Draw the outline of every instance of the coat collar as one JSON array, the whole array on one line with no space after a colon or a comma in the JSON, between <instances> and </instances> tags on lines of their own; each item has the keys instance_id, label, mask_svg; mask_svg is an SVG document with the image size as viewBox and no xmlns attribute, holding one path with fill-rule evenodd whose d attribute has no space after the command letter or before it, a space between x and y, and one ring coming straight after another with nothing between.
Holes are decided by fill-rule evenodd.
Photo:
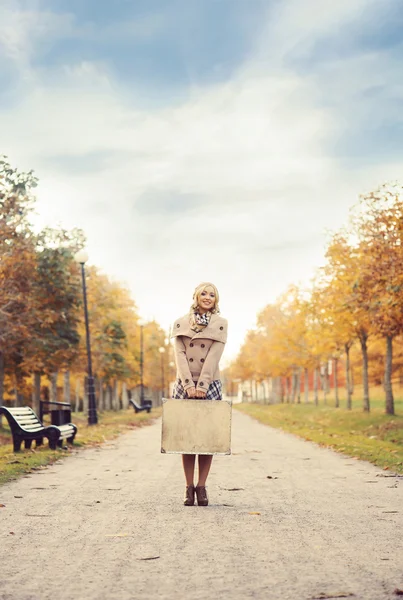
<instances>
[{"instance_id":1,"label":"coat collar","mask_svg":"<svg viewBox=\"0 0 403 600\"><path fill-rule=\"evenodd\" d=\"M212 339L210 340L226 343L227 339L227 320L217 314L212 314L209 325L202 331L198 333L191 329L189 321L189 315L187 314L176 320L173 326L171 337L184 336L189 337L192 339Z\"/></svg>"}]
</instances>

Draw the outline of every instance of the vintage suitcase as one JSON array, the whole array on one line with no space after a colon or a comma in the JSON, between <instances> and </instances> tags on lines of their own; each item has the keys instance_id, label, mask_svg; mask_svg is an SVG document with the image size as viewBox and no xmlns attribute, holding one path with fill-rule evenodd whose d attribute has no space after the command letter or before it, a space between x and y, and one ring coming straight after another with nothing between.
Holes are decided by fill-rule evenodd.
<instances>
[{"instance_id":1,"label":"vintage suitcase","mask_svg":"<svg viewBox=\"0 0 403 600\"><path fill-rule=\"evenodd\" d=\"M213 400L203 400L191 399L187 400L169 399L163 399L162 430L161 453L224 455L231 454L231 415L232 407L231 402L224 400L217 401Z\"/></svg>"}]
</instances>

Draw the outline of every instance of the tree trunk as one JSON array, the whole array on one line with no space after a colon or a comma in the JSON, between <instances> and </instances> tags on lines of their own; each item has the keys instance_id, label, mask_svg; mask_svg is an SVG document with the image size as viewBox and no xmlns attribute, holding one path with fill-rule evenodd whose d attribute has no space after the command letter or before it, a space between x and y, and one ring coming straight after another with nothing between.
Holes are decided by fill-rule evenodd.
<instances>
[{"instance_id":1,"label":"tree trunk","mask_svg":"<svg viewBox=\"0 0 403 600\"><path fill-rule=\"evenodd\" d=\"M24 402L24 398L22 393L20 391L23 382L22 379L21 369L18 366L15 372L15 380L14 378L15 384L14 388L15 396L15 405L16 407L23 406Z\"/></svg>"},{"instance_id":2,"label":"tree trunk","mask_svg":"<svg viewBox=\"0 0 403 600\"><path fill-rule=\"evenodd\" d=\"M324 370L322 366L321 366L319 370L319 380L320 388L324 393L324 398L326 401L325 391L324 372Z\"/></svg>"},{"instance_id":3,"label":"tree trunk","mask_svg":"<svg viewBox=\"0 0 403 600\"><path fill-rule=\"evenodd\" d=\"M119 410L119 405L118 388L118 384L117 380L114 380L113 384L112 399L112 404L114 412Z\"/></svg>"},{"instance_id":4,"label":"tree trunk","mask_svg":"<svg viewBox=\"0 0 403 600\"><path fill-rule=\"evenodd\" d=\"M299 368L296 376L297 380L297 403L300 404L301 402L301 368Z\"/></svg>"},{"instance_id":5,"label":"tree trunk","mask_svg":"<svg viewBox=\"0 0 403 600\"><path fill-rule=\"evenodd\" d=\"M1 351L0 354L0 407L3 406L4 402L4 366L5 368L4 361L4 355ZM0 427L2 427L2 416L0 413Z\"/></svg>"},{"instance_id":6,"label":"tree trunk","mask_svg":"<svg viewBox=\"0 0 403 600\"><path fill-rule=\"evenodd\" d=\"M102 380L102 376L98 381L98 401L99 411L101 412L105 410L104 397L103 378Z\"/></svg>"},{"instance_id":7,"label":"tree trunk","mask_svg":"<svg viewBox=\"0 0 403 600\"><path fill-rule=\"evenodd\" d=\"M319 373L319 371L318 367L315 367L314 374L314 402L317 407L319 402L318 395Z\"/></svg>"},{"instance_id":8,"label":"tree trunk","mask_svg":"<svg viewBox=\"0 0 403 600\"><path fill-rule=\"evenodd\" d=\"M354 371L352 366L350 362L350 386L351 394L353 397L354 393Z\"/></svg>"},{"instance_id":9,"label":"tree trunk","mask_svg":"<svg viewBox=\"0 0 403 600\"><path fill-rule=\"evenodd\" d=\"M284 386L283 377L279 377L280 399L281 403L284 403Z\"/></svg>"},{"instance_id":10,"label":"tree trunk","mask_svg":"<svg viewBox=\"0 0 403 600\"><path fill-rule=\"evenodd\" d=\"M326 363L325 372L325 394L326 392L325 402L327 405L327 401L326 399L328 394L330 394L330 383L329 366L329 362Z\"/></svg>"},{"instance_id":11,"label":"tree trunk","mask_svg":"<svg viewBox=\"0 0 403 600\"><path fill-rule=\"evenodd\" d=\"M71 395L70 376L70 372L68 369L64 374L64 391L63 395L64 399L64 402L69 403L71 403Z\"/></svg>"},{"instance_id":12,"label":"tree trunk","mask_svg":"<svg viewBox=\"0 0 403 600\"><path fill-rule=\"evenodd\" d=\"M57 401L57 381L58 373L57 371L51 374L50 383L50 401L58 402Z\"/></svg>"},{"instance_id":13,"label":"tree trunk","mask_svg":"<svg viewBox=\"0 0 403 600\"><path fill-rule=\"evenodd\" d=\"M338 358L334 358L334 380L335 400L335 407L339 409L340 404L339 403L338 379Z\"/></svg>"},{"instance_id":14,"label":"tree trunk","mask_svg":"<svg viewBox=\"0 0 403 600\"><path fill-rule=\"evenodd\" d=\"M290 403L290 388L291 386L289 377L287 375L286 380L286 403Z\"/></svg>"},{"instance_id":15,"label":"tree trunk","mask_svg":"<svg viewBox=\"0 0 403 600\"><path fill-rule=\"evenodd\" d=\"M365 334L361 334L360 340L362 353L362 361L363 369L362 373L363 381L363 409L366 413L370 411L369 385L368 376L368 353L367 342L368 336Z\"/></svg>"},{"instance_id":16,"label":"tree trunk","mask_svg":"<svg viewBox=\"0 0 403 600\"><path fill-rule=\"evenodd\" d=\"M387 345L386 350L385 373L385 378L384 382L385 388L385 410L386 414L395 415L394 405L394 401L392 383L392 376L393 354L393 336L386 336L386 341Z\"/></svg>"},{"instance_id":17,"label":"tree trunk","mask_svg":"<svg viewBox=\"0 0 403 600\"><path fill-rule=\"evenodd\" d=\"M126 383L123 383L122 386L122 405L124 410L126 410L129 406L129 400Z\"/></svg>"},{"instance_id":18,"label":"tree trunk","mask_svg":"<svg viewBox=\"0 0 403 600\"><path fill-rule=\"evenodd\" d=\"M321 378L322 387L323 393L324 404L326 407L327 403L328 383L327 378L328 380L328 377L327 368L328 370L327 363L326 364L323 368L323 374Z\"/></svg>"},{"instance_id":19,"label":"tree trunk","mask_svg":"<svg viewBox=\"0 0 403 600\"><path fill-rule=\"evenodd\" d=\"M34 384L33 405L33 409L39 418L40 412L41 389L41 373L39 372L35 372L34 375Z\"/></svg>"},{"instance_id":20,"label":"tree trunk","mask_svg":"<svg viewBox=\"0 0 403 600\"><path fill-rule=\"evenodd\" d=\"M107 410L109 410L109 412L112 408L112 388L110 384L109 385L108 383L106 392L106 396L107 404L106 402Z\"/></svg>"},{"instance_id":21,"label":"tree trunk","mask_svg":"<svg viewBox=\"0 0 403 600\"><path fill-rule=\"evenodd\" d=\"M304 385L305 399L305 403L308 403L309 401L309 373L308 368L305 368L304 371Z\"/></svg>"},{"instance_id":22,"label":"tree trunk","mask_svg":"<svg viewBox=\"0 0 403 600\"><path fill-rule=\"evenodd\" d=\"M346 382L347 404L347 409L351 411L352 405L351 391L350 378L350 346L349 344L345 344L346 363L345 368L346 376Z\"/></svg>"},{"instance_id":23,"label":"tree trunk","mask_svg":"<svg viewBox=\"0 0 403 600\"><path fill-rule=\"evenodd\" d=\"M80 411L80 381L77 377L76 383L75 396L75 411L78 412Z\"/></svg>"},{"instance_id":24,"label":"tree trunk","mask_svg":"<svg viewBox=\"0 0 403 600\"><path fill-rule=\"evenodd\" d=\"M293 371L291 381L292 382L291 385L292 386L291 391L291 402L294 403L295 403L296 397L296 389L297 385L296 376L296 371L294 368Z\"/></svg>"}]
</instances>

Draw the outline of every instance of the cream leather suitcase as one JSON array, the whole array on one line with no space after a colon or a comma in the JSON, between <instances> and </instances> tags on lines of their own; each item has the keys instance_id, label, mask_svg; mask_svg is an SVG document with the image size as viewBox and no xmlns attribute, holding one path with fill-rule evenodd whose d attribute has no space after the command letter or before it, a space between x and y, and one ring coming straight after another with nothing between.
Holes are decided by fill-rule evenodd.
<instances>
[{"instance_id":1,"label":"cream leather suitcase","mask_svg":"<svg viewBox=\"0 0 403 600\"><path fill-rule=\"evenodd\" d=\"M163 399L161 453L195 454L216 455L222 454L226 455L231 454L231 415L232 407L231 402L224 400L217 401L213 400L203 400L191 399L187 400L169 399Z\"/></svg>"}]
</instances>

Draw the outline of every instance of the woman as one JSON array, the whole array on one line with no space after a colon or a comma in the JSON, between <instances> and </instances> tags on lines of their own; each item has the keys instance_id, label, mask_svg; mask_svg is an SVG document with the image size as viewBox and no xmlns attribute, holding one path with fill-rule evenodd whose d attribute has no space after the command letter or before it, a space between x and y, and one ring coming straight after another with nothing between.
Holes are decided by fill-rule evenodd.
<instances>
[{"instance_id":1,"label":"woman","mask_svg":"<svg viewBox=\"0 0 403 600\"><path fill-rule=\"evenodd\" d=\"M202 283L196 289L193 295L193 301L189 313L175 322L172 334L174 341L175 358L177 369L177 376L173 390L173 398L180 399L194 398L212 400L222 400L222 387L219 370L219 362L223 352L227 338L227 321L219 315L219 296L217 288L212 283ZM185 506L193 506L195 501L195 494L199 506L208 506L208 501L206 482L212 462L212 455L198 455L199 471L198 484L194 487L195 455L183 454L182 459L186 482L186 488L184 502Z\"/></svg>"}]
</instances>

